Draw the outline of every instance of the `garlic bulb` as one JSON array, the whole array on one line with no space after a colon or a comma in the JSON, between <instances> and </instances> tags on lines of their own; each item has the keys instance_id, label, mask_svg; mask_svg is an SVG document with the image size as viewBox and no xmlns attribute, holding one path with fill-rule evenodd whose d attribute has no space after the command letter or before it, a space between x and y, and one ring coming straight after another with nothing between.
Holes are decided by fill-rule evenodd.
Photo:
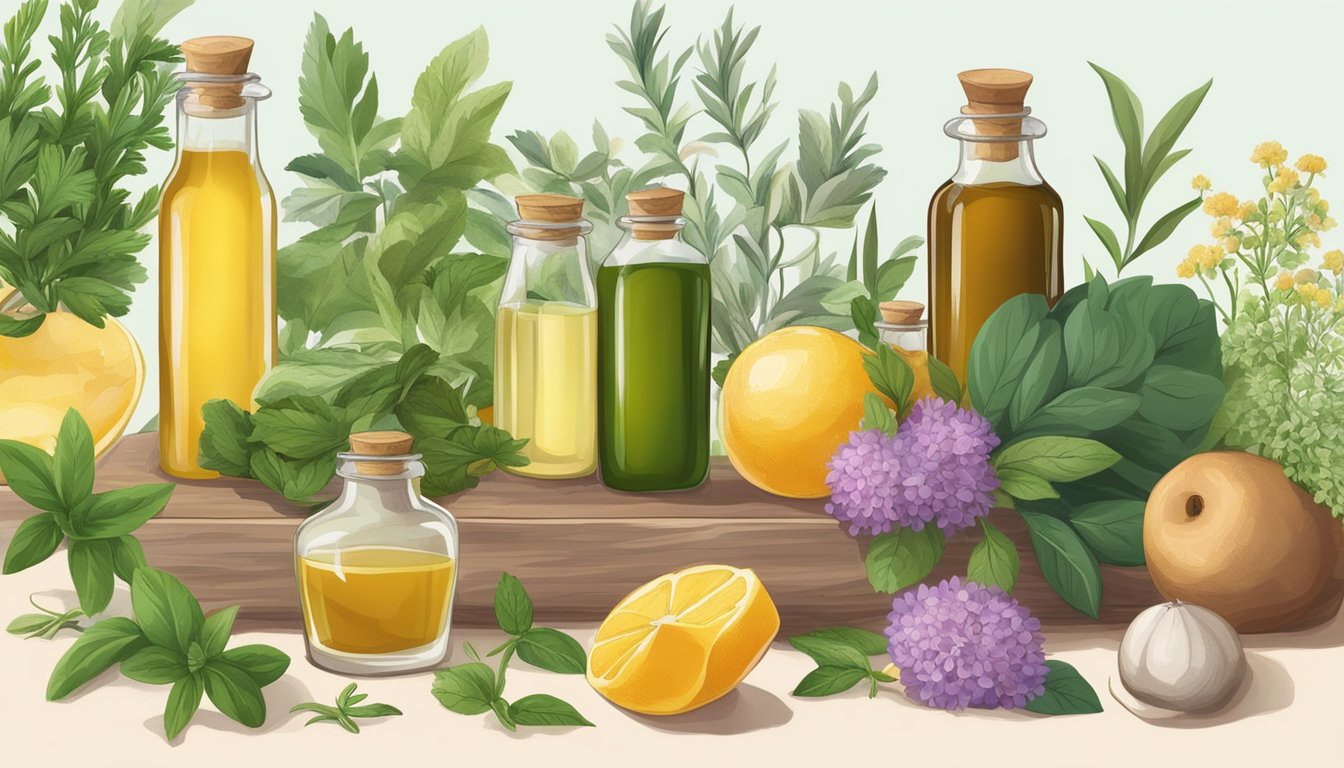
<instances>
[{"instance_id":1,"label":"garlic bulb","mask_svg":"<svg viewBox=\"0 0 1344 768\"><path fill-rule=\"evenodd\" d=\"M1219 708L1234 694L1245 674L1246 662L1239 636L1230 624L1215 612L1197 605L1176 601L1155 606L1144 611L1129 626L1119 648L1119 677L1124 687L1139 700L1158 707L1186 712L1205 712Z\"/></svg>"}]
</instances>

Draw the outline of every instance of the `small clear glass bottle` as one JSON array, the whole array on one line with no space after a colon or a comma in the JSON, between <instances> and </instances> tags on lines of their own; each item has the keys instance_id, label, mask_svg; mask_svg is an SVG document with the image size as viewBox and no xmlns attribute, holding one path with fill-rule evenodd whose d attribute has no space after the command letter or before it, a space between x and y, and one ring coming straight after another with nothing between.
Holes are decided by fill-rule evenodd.
<instances>
[{"instance_id":1,"label":"small clear glass bottle","mask_svg":"<svg viewBox=\"0 0 1344 768\"><path fill-rule=\"evenodd\" d=\"M874 324L879 339L901 357L909 366L915 377L908 402L913 403L933 393L929 368L927 338L929 323L922 318L925 306L915 301L898 300L881 303L878 307L883 319Z\"/></svg>"},{"instance_id":2,"label":"small clear glass bottle","mask_svg":"<svg viewBox=\"0 0 1344 768\"><path fill-rule=\"evenodd\" d=\"M507 225L513 239L513 252L502 290L497 319L495 358L494 425L527 442L522 452L531 461L527 466L506 468L512 473L541 478L573 478L592 474L597 464L597 299L584 236L593 228L582 216L583 200L560 195L542 194L517 197L520 220Z\"/></svg>"},{"instance_id":3,"label":"small clear glass bottle","mask_svg":"<svg viewBox=\"0 0 1344 768\"><path fill-rule=\"evenodd\" d=\"M448 511L419 495L418 480L425 472L419 454L411 454L412 436L399 432L368 432L351 435L351 452L339 455L338 475L346 479L342 494L330 505L301 524L295 539L296 564L309 660L317 666L340 674L385 675L428 669L439 665L449 653L449 633L458 566L459 537L457 523Z\"/></svg>"}]
</instances>

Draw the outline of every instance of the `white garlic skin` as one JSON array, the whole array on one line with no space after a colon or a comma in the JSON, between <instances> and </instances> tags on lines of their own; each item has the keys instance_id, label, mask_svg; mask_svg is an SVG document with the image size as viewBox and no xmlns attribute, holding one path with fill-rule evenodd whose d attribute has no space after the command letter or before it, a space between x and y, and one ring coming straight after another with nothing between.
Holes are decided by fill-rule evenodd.
<instances>
[{"instance_id":1,"label":"white garlic skin","mask_svg":"<svg viewBox=\"0 0 1344 768\"><path fill-rule=\"evenodd\" d=\"M1119 648L1119 677L1124 687L1139 700L1158 707L1190 713L1207 712L1220 708L1236 691L1245 675L1246 663L1242 646L1236 630L1217 613L1197 605L1176 601L1151 607L1136 617L1127 630Z\"/></svg>"}]
</instances>

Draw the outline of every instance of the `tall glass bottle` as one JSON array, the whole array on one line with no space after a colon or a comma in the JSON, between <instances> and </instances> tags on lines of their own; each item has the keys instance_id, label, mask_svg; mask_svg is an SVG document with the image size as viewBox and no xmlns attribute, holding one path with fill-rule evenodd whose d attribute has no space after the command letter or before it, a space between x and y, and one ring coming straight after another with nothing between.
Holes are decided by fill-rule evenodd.
<instances>
[{"instance_id":1,"label":"tall glass bottle","mask_svg":"<svg viewBox=\"0 0 1344 768\"><path fill-rule=\"evenodd\" d=\"M301 523L295 537L295 553L308 656L315 665L342 674L390 674L433 668L448 655L452 605L458 569L459 539L457 523L447 510L420 496L415 481L425 473L419 455L411 453L412 436L399 432L369 432L350 435L351 453L339 455L338 474L346 480L341 494L332 504Z\"/></svg>"},{"instance_id":2,"label":"tall glass bottle","mask_svg":"<svg viewBox=\"0 0 1344 768\"><path fill-rule=\"evenodd\" d=\"M980 69L958 74L968 100L962 116L945 123L944 133L960 142L960 161L955 174L935 192L930 204L928 224L930 325L933 354L947 365L964 381L972 342L985 320L1005 301L1021 293L1045 294L1052 304L1063 292L1062 238L1063 208L1059 195L1046 183L1035 164L1033 141L1046 135L1046 126L1025 108L1025 95L1033 79L1029 73L1004 69Z\"/></svg>"},{"instance_id":3,"label":"tall glass bottle","mask_svg":"<svg viewBox=\"0 0 1344 768\"><path fill-rule=\"evenodd\" d=\"M247 69L253 42L245 37L201 37L182 43L187 70L177 76L183 85L177 96L177 159L163 187L159 219L160 279L160 460L163 471L181 478L210 478L218 475L198 467L198 445L203 426L201 407L212 398L229 399L243 407L253 407L253 390L275 361L276 343L274 255L276 239L276 208L271 189L258 161L256 103L270 94Z\"/></svg>"},{"instance_id":4,"label":"tall glass bottle","mask_svg":"<svg viewBox=\"0 0 1344 768\"><path fill-rule=\"evenodd\" d=\"M583 201L559 194L520 195L516 201L521 219L507 225L513 237L513 252L501 295L496 331L494 425L528 441L523 451L531 463L508 471L523 475L544 478L566 478L590 475L597 466L597 302L584 239L592 225L581 218Z\"/></svg>"},{"instance_id":5,"label":"tall glass bottle","mask_svg":"<svg viewBox=\"0 0 1344 768\"><path fill-rule=\"evenodd\" d=\"M598 271L599 323L599 450L602 482L610 488L626 491L662 491L692 488L704 482L709 465L709 395L710 273L706 258L679 239L684 192L657 187L627 195L630 215L618 220L626 235Z\"/></svg>"}]
</instances>

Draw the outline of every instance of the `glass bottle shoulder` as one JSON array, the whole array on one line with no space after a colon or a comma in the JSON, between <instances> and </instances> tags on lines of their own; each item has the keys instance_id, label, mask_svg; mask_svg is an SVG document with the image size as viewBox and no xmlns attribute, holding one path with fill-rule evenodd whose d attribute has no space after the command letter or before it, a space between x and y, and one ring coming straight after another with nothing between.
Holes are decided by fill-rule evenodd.
<instances>
[{"instance_id":1,"label":"glass bottle shoulder","mask_svg":"<svg viewBox=\"0 0 1344 768\"><path fill-rule=\"evenodd\" d=\"M448 510L414 493L406 480L351 480L332 504L303 522L296 533L296 551L301 557L305 552L377 547L414 550L456 557L459 539L457 522Z\"/></svg>"},{"instance_id":2,"label":"glass bottle shoulder","mask_svg":"<svg viewBox=\"0 0 1344 768\"><path fill-rule=\"evenodd\" d=\"M627 234L603 263L603 267L616 267L663 263L697 265L707 265L708 261L704 255L678 238L659 240L639 240Z\"/></svg>"}]
</instances>

